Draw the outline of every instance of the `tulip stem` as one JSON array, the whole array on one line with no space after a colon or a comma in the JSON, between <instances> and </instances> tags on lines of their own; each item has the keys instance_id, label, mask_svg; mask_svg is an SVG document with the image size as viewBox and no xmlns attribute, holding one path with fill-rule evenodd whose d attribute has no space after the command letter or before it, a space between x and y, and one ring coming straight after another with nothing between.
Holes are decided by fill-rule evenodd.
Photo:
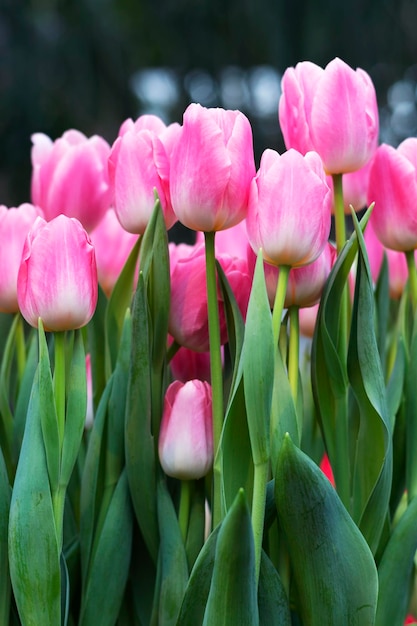
<instances>
[{"instance_id":1,"label":"tulip stem","mask_svg":"<svg viewBox=\"0 0 417 626\"><path fill-rule=\"evenodd\" d=\"M284 307L285 299L289 276L290 266L283 265L279 267L278 279L274 302L272 319L273 331L274 345L278 347L279 336L280 334L281 320Z\"/></svg>"},{"instance_id":2,"label":"tulip stem","mask_svg":"<svg viewBox=\"0 0 417 626\"><path fill-rule=\"evenodd\" d=\"M289 345L288 368L288 373L289 381L295 406L297 406L298 387L299 375L299 309L296 305L289 308L290 326Z\"/></svg>"},{"instance_id":3,"label":"tulip stem","mask_svg":"<svg viewBox=\"0 0 417 626\"><path fill-rule=\"evenodd\" d=\"M417 272L414 253L414 250L410 250L405 252L407 262L408 274L409 286L409 290L413 311L414 314L417 309Z\"/></svg>"},{"instance_id":4,"label":"tulip stem","mask_svg":"<svg viewBox=\"0 0 417 626\"><path fill-rule=\"evenodd\" d=\"M332 174L333 183L335 227L336 243L338 255L346 242L346 226L344 206L342 174Z\"/></svg>"},{"instance_id":5,"label":"tulip stem","mask_svg":"<svg viewBox=\"0 0 417 626\"><path fill-rule=\"evenodd\" d=\"M254 465L254 481L252 503L252 512L251 516L254 539L255 557L255 563L256 581L259 582L259 577L263 538L266 495L266 490L269 468L269 460L265 462Z\"/></svg>"},{"instance_id":6,"label":"tulip stem","mask_svg":"<svg viewBox=\"0 0 417 626\"><path fill-rule=\"evenodd\" d=\"M213 433L213 447L215 458L218 451L223 424L223 390L222 367L221 349L220 326L218 302L216 269L215 258L215 232L204 232L205 239L206 278L210 353L210 364L212 395ZM213 474L213 520L214 528L220 521L222 516L221 509L221 477L216 470Z\"/></svg>"},{"instance_id":7,"label":"tulip stem","mask_svg":"<svg viewBox=\"0 0 417 626\"><path fill-rule=\"evenodd\" d=\"M54 354L55 358L54 369L54 393L57 416L58 434L59 437L60 453L62 452L62 448L64 436L65 424L65 332L54 332Z\"/></svg>"},{"instance_id":8,"label":"tulip stem","mask_svg":"<svg viewBox=\"0 0 417 626\"><path fill-rule=\"evenodd\" d=\"M180 499L178 516L179 524L183 541L185 546L188 531L188 527L190 510L191 492L192 482L189 480L181 480Z\"/></svg>"}]
</instances>

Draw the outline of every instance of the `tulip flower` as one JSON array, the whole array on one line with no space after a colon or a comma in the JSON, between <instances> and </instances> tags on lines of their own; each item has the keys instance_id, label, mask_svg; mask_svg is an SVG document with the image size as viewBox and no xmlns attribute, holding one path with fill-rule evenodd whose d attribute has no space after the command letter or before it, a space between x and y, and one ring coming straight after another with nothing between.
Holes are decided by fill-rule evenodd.
<instances>
[{"instance_id":1,"label":"tulip flower","mask_svg":"<svg viewBox=\"0 0 417 626\"><path fill-rule=\"evenodd\" d=\"M206 382L195 380L191 380L185 383L178 381L171 383L166 391L158 444L159 456L162 467L167 475L183 480L198 479L206 475L212 466L213 457L211 386Z\"/></svg>"},{"instance_id":2,"label":"tulip flower","mask_svg":"<svg viewBox=\"0 0 417 626\"><path fill-rule=\"evenodd\" d=\"M91 231L90 235L95 251L98 279L99 283L105 294L109 297L117 280L132 249L137 240L138 236L125 230L121 225L114 211L111 207L107 211L97 226Z\"/></svg>"},{"instance_id":3,"label":"tulip flower","mask_svg":"<svg viewBox=\"0 0 417 626\"><path fill-rule=\"evenodd\" d=\"M48 221L61 214L77 218L87 231L92 231L110 205L110 195L107 163L110 147L104 139L96 135L89 138L77 130L69 130L54 142L46 134L40 133L32 134L32 173L31 188L32 202L40 207Z\"/></svg>"},{"instance_id":4,"label":"tulip flower","mask_svg":"<svg viewBox=\"0 0 417 626\"><path fill-rule=\"evenodd\" d=\"M221 109L207 109L198 104L191 104L184 113L182 129L173 148L171 157L170 180L171 197L174 210L179 220L186 226L197 231L212 232L230 228L243 220L246 214L250 182L255 174L252 131L249 121L241 112Z\"/></svg>"},{"instance_id":5,"label":"tulip flower","mask_svg":"<svg viewBox=\"0 0 417 626\"><path fill-rule=\"evenodd\" d=\"M204 245L188 246L184 244L177 246L170 244L171 272L171 300L169 322L169 332L180 345L199 352L209 352L209 340L206 277L206 267L204 251ZM243 316L245 317L251 285L251 280L246 260L236 258L221 253L217 258L229 282ZM220 290L218 289L218 303L220 318L220 332L222 345L227 342L227 331L225 315L223 310Z\"/></svg>"},{"instance_id":6,"label":"tulip flower","mask_svg":"<svg viewBox=\"0 0 417 626\"><path fill-rule=\"evenodd\" d=\"M8 208L4 205L0 206L0 231L1 235L0 256L0 311L6 313L13 313L19 310L17 298L17 278L21 260L25 239L37 216L41 215L41 209L28 203L24 203L17 207Z\"/></svg>"},{"instance_id":7,"label":"tulip flower","mask_svg":"<svg viewBox=\"0 0 417 626\"><path fill-rule=\"evenodd\" d=\"M336 248L328 241L319 257L313 262L305 266L291 269L289 273L288 282L285 298L284 305L287 308L291 306L304 307L308 307L313 306L319 302L324 286L337 256ZM274 303L276 291L279 269L275 266L265 264L265 277L269 301L272 309Z\"/></svg>"},{"instance_id":8,"label":"tulip flower","mask_svg":"<svg viewBox=\"0 0 417 626\"><path fill-rule=\"evenodd\" d=\"M373 159L370 169L368 191L368 202L376 202L370 219L377 237L386 248L406 252L417 248L417 215L416 211L417 197L417 138L409 138L402 142L397 149L384 143L379 147Z\"/></svg>"},{"instance_id":9,"label":"tulip flower","mask_svg":"<svg viewBox=\"0 0 417 626\"><path fill-rule=\"evenodd\" d=\"M109 159L109 173L114 207L118 218L123 228L132 233L143 234L150 218L155 204L154 190L156 190L161 203L167 229L171 227L177 220L171 205L169 186L169 155L162 138L166 128L164 123L155 116L143 116L134 122L128 120L122 125L118 137L112 147Z\"/></svg>"},{"instance_id":10,"label":"tulip flower","mask_svg":"<svg viewBox=\"0 0 417 626\"><path fill-rule=\"evenodd\" d=\"M79 328L88 323L94 313L97 301L98 284L94 248L87 233L78 220L60 215L49 222L40 217L37 218L25 241L20 268L18 273L17 290L18 304L23 316L30 325L38 327L38 318L42 319L45 330L60 331Z\"/></svg>"},{"instance_id":11,"label":"tulip flower","mask_svg":"<svg viewBox=\"0 0 417 626\"><path fill-rule=\"evenodd\" d=\"M255 253L261 248L265 262L278 266L300 267L314 261L320 255L326 244L330 233L332 197L320 158L316 153L310 152L303 156L295 150L291 149L281 155L270 149L266 149L262 156L259 170L251 185L248 212L246 221L249 240Z\"/></svg>"},{"instance_id":12,"label":"tulip flower","mask_svg":"<svg viewBox=\"0 0 417 626\"><path fill-rule=\"evenodd\" d=\"M282 80L282 93L279 103L279 121L287 148L295 148L304 154L312 150L319 153L327 174L340 174L358 170L370 160L377 146L379 127L378 109L375 89L371 79L365 71L359 68L354 70L340 59L335 57L324 69L313 63L307 61L301 62L285 71Z\"/></svg>"},{"instance_id":13,"label":"tulip flower","mask_svg":"<svg viewBox=\"0 0 417 626\"><path fill-rule=\"evenodd\" d=\"M191 350L182 346L175 354L170 361L170 368L174 379L186 382L192 379L196 379L210 382L210 356L208 352L198 352L194 350Z\"/></svg>"}]
</instances>

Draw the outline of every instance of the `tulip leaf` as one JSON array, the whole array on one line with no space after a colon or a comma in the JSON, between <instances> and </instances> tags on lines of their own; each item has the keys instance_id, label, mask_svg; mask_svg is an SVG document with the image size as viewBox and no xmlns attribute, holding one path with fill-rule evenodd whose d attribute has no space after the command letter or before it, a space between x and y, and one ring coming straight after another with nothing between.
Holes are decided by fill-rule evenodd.
<instances>
[{"instance_id":1,"label":"tulip leaf","mask_svg":"<svg viewBox=\"0 0 417 626\"><path fill-rule=\"evenodd\" d=\"M100 535L95 539L96 543L93 560L90 565L80 612L79 626L96 626L98 614L101 626L111 626L116 623L123 597L129 570L132 538L132 515L126 471L123 471L115 488L102 525Z\"/></svg>"},{"instance_id":2,"label":"tulip leaf","mask_svg":"<svg viewBox=\"0 0 417 626\"><path fill-rule=\"evenodd\" d=\"M291 618L289 602L279 574L265 551L262 551L261 557L258 596L259 614L259 622L260 626L291 626Z\"/></svg>"},{"instance_id":3,"label":"tulip leaf","mask_svg":"<svg viewBox=\"0 0 417 626\"><path fill-rule=\"evenodd\" d=\"M164 479L161 474L157 483L157 494L158 520L161 540L160 545L159 565L161 569L159 574L160 586L158 600L158 623L168 626L176 626L188 579L188 567L186 554L175 510Z\"/></svg>"},{"instance_id":4,"label":"tulip leaf","mask_svg":"<svg viewBox=\"0 0 417 626\"><path fill-rule=\"evenodd\" d=\"M348 355L348 374L360 413L359 426L356 439L352 495L353 495L352 514L374 553L377 549L388 508L391 487L392 465L391 426L386 399L384 378L375 334L374 319L374 301L372 281L362 232L354 216L358 245L358 256L356 282Z\"/></svg>"},{"instance_id":5,"label":"tulip leaf","mask_svg":"<svg viewBox=\"0 0 417 626\"><path fill-rule=\"evenodd\" d=\"M44 410L41 388L42 376L40 372L41 365L36 374L29 405L23 441L15 478L10 508L9 529L9 558L12 586L21 621L26 626L39 626L39 624L61 624L61 591L60 558L48 473L48 468L41 423L41 414Z\"/></svg>"},{"instance_id":6,"label":"tulip leaf","mask_svg":"<svg viewBox=\"0 0 417 626\"><path fill-rule=\"evenodd\" d=\"M405 389L405 405L406 427L406 485L410 498L414 498L417 494L417 464L415 452L417 444L417 425L416 421L417 407L417 396L415 389L417 378L417 318L416 318L412 335L406 374Z\"/></svg>"},{"instance_id":7,"label":"tulip leaf","mask_svg":"<svg viewBox=\"0 0 417 626\"><path fill-rule=\"evenodd\" d=\"M126 403L125 432L125 445L126 465L132 500L136 517L149 551L156 563L159 541L158 531L156 497L156 458L155 443L151 425L152 413L152 394L151 383L152 373L150 360L148 306L143 275L140 271L132 311L132 337L131 360Z\"/></svg>"},{"instance_id":8,"label":"tulip leaf","mask_svg":"<svg viewBox=\"0 0 417 626\"><path fill-rule=\"evenodd\" d=\"M204 617L203 626L208 626L213 624L217 626L235 624L253 626L258 626L259 620L255 566L255 554L251 520L244 490L240 489L234 501L222 523L217 538L212 578Z\"/></svg>"},{"instance_id":9,"label":"tulip leaf","mask_svg":"<svg viewBox=\"0 0 417 626\"><path fill-rule=\"evenodd\" d=\"M27 343L27 354L25 370L20 381L19 391L14 414L13 435L13 445L14 457L18 458L23 438L27 411L33 383L38 364L38 338L35 329L33 329L34 332L29 335Z\"/></svg>"},{"instance_id":10,"label":"tulip leaf","mask_svg":"<svg viewBox=\"0 0 417 626\"><path fill-rule=\"evenodd\" d=\"M0 448L0 580L2 581L0 587L0 624L5 626L9 624L11 590L9 573L8 550L8 524L11 495L11 489L8 477L7 470L2 453Z\"/></svg>"},{"instance_id":11,"label":"tulip leaf","mask_svg":"<svg viewBox=\"0 0 417 626\"><path fill-rule=\"evenodd\" d=\"M362 534L350 516L335 490L320 469L308 456L295 446L287 434L280 451L275 474L275 495L279 524L284 534L292 568L298 601L297 608L303 623L312 626L321 626L325 624L343 624L347 626L371 626L374 622L378 589L377 571L372 554Z\"/></svg>"},{"instance_id":12,"label":"tulip leaf","mask_svg":"<svg viewBox=\"0 0 417 626\"><path fill-rule=\"evenodd\" d=\"M78 454L84 430L87 405L86 363L82 333L78 329L75 333L74 345L68 379L67 392L67 404L64 436L62 453L60 481L62 485L68 485Z\"/></svg>"},{"instance_id":13,"label":"tulip leaf","mask_svg":"<svg viewBox=\"0 0 417 626\"><path fill-rule=\"evenodd\" d=\"M270 453L270 442L269 438L271 405L274 374L274 343L272 325L272 319L265 281L263 266L263 258L260 251L257 259L247 313L242 354L245 403L253 460L255 465L264 463L269 461Z\"/></svg>"},{"instance_id":14,"label":"tulip leaf","mask_svg":"<svg viewBox=\"0 0 417 626\"><path fill-rule=\"evenodd\" d=\"M417 549L417 498L413 498L397 523L393 530L378 567L379 585L378 603L375 626L403 626L407 612L411 587L414 559Z\"/></svg>"}]
</instances>

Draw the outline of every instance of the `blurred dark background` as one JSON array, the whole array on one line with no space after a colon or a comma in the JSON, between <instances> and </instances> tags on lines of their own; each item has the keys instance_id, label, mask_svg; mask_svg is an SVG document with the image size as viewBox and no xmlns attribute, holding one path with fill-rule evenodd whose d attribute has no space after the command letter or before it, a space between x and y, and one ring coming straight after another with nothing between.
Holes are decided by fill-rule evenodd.
<instances>
[{"instance_id":1,"label":"blurred dark background","mask_svg":"<svg viewBox=\"0 0 417 626\"><path fill-rule=\"evenodd\" d=\"M416 88L417 72L417 1L413 0L164 0L0 0L0 204L14 206L30 199L30 134L40 131L55 139L69 128L77 128L89 136L98 132L112 144L123 119L154 111L167 122L181 121L184 109L190 101L199 101L202 105L242 109L252 121L257 158L266 146L283 149L277 115L281 76L286 67L307 59L324 66L337 55L354 67L360 66L369 72L377 88L381 117L381 140L395 145L407 136L417 134Z\"/></svg>"}]
</instances>

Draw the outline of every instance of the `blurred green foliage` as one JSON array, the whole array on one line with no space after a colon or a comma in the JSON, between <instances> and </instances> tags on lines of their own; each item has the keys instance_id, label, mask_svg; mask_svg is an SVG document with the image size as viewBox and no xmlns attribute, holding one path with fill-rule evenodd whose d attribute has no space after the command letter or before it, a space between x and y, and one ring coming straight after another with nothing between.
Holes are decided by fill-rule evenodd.
<instances>
[{"instance_id":1,"label":"blurred green foliage","mask_svg":"<svg viewBox=\"0 0 417 626\"><path fill-rule=\"evenodd\" d=\"M30 137L33 132L44 132L55 139L71 126L89 135L99 133L112 143L123 119L141 114L141 104L132 88L132 76L140 69L152 67L170 67L181 77L195 69L203 69L215 76L225 65L246 68L268 64L281 72L288 66L305 59L324 65L336 55L355 67L360 65L370 73L382 98L390 83L399 78L417 57L417 1L408 0L250 0L0 0L0 204L15 205L30 199ZM167 121L179 121L189 98L184 88ZM264 128L264 142L268 142L268 130Z\"/></svg>"}]
</instances>

